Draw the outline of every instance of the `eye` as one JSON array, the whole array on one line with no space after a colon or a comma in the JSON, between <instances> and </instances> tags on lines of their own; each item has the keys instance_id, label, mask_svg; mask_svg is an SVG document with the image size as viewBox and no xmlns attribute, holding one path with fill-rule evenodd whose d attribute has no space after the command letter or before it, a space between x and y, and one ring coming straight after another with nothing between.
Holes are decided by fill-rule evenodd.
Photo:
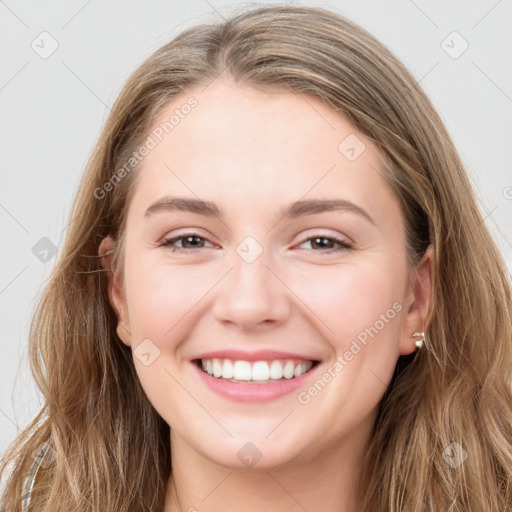
<instances>
[{"instance_id":1,"label":"eye","mask_svg":"<svg viewBox=\"0 0 512 512\"><path fill-rule=\"evenodd\" d=\"M352 247L349 243L341 239L332 236L316 235L317 236L310 237L304 240L300 245L306 243L311 242L312 249L307 249L311 251L318 252L318 250L315 250L315 246L323 250L322 252L332 253L333 252L339 252L348 249ZM332 248L333 244L339 246L336 248Z\"/></svg>"},{"instance_id":2,"label":"eye","mask_svg":"<svg viewBox=\"0 0 512 512\"><path fill-rule=\"evenodd\" d=\"M206 239L195 233L185 233L185 234L164 240L161 246L169 248L172 252L181 253L194 252L194 249L201 249L205 247L204 243L209 243ZM317 235L306 239L300 244L311 243L312 248L307 250L315 252L323 252L328 253L337 252L352 248L349 243L341 239L331 236ZM176 246L175 243L181 243L181 246ZM333 247L333 245L338 247Z\"/></svg>"},{"instance_id":3,"label":"eye","mask_svg":"<svg viewBox=\"0 0 512 512\"><path fill-rule=\"evenodd\" d=\"M208 241L195 233L187 233L182 235L167 239L160 245L169 248L173 252L183 253L188 252L194 252L194 249L200 249L204 247L203 243ZM177 242L181 242L181 247L173 245Z\"/></svg>"}]
</instances>

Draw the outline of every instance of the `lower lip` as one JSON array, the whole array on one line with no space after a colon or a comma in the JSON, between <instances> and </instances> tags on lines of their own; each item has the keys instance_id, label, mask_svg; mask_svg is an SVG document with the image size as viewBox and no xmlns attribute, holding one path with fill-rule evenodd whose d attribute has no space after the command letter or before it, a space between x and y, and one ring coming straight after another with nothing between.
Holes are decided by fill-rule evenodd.
<instances>
[{"instance_id":1,"label":"lower lip","mask_svg":"<svg viewBox=\"0 0 512 512\"><path fill-rule=\"evenodd\" d=\"M318 365L314 366L306 373L298 377L265 384L234 383L224 379L214 377L205 372L194 362L192 362L202 381L215 393L231 400L239 402L268 402L290 393L298 389L315 371Z\"/></svg>"}]
</instances>

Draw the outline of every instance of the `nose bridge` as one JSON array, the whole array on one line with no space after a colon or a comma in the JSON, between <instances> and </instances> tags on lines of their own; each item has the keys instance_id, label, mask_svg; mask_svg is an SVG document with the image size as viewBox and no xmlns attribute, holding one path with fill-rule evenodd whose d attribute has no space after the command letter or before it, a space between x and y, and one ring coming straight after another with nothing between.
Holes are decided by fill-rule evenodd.
<instances>
[{"instance_id":1,"label":"nose bridge","mask_svg":"<svg viewBox=\"0 0 512 512\"><path fill-rule=\"evenodd\" d=\"M252 290L262 293L268 292L270 278L272 274L269 269L272 264L270 260L270 251L266 250L261 247L261 250L250 243L244 242L237 247L233 256L233 267L232 274L233 284L237 285L249 292Z\"/></svg>"},{"instance_id":2,"label":"nose bridge","mask_svg":"<svg viewBox=\"0 0 512 512\"><path fill-rule=\"evenodd\" d=\"M254 303L257 302L269 301L276 290L271 290L275 283L272 282L272 274L268 267L272 267L271 256L271 251L258 242L253 236L247 236L235 249L232 262L233 267L230 285L235 288L230 290L231 293L235 292L239 297Z\"/></svg>"},{"instance_id":3,"label":"nose bridge","mask_svg":"<svg viewBox=\"0 0 512 512\"><path fill-rule=\"evenodd\" d=\"M235 249L232 256L231 264L232 268L221 287L220 293L216 301L214 309L218 321L228 321L238 324L247 328L253 325L266 322L270 320L282 320L289 311L288 301L286 295L286 287L275 277L270 269L273 265L271 251L267 249L253 237L247 236Z\"/></svg>"}]
</instances>

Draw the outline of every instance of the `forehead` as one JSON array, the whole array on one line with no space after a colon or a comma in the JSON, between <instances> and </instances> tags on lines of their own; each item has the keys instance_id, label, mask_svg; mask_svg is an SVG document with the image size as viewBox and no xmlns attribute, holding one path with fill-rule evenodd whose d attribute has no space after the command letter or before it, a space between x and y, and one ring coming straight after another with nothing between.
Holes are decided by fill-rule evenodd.
<instances>
[{"instance_id":1,"label":"forehead","mask_svg":"<svg viewBox=\"0 0 512 512\"><path fill-rule=\"evenodd\" d=\"M382 176L380 154L372 141L363 135L340 113L331 108L318 98L280 89L264 91L219 80L204 88L192 88L176 98L164 108L153 124L150 133L154 146L140 164L136 195L140 204L166 194L194 196L209 200L213 194L216 200L236 206L256 207L263 204L270 206L298 200L306 196L319 197L344 196L356 202L366 203L376 216L389 210L389 201L396 202ZM254 203L247 203L253 197Z\"/></svg>"}]
</instances>

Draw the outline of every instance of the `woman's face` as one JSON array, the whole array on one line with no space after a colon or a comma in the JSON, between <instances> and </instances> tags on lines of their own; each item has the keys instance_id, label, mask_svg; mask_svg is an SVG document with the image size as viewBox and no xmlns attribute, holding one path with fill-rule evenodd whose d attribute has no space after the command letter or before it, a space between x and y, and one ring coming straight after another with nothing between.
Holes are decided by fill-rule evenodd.
<instances>
[{"instance_id":1,"label":"woman's face","mask_svg":"<svg viewBox=\"0 0 512 512\"><path fill-rule=\"evenodd\" d=\"M128 212L122 271L111 280L110 298L119 315L118 333L124 343L132 347L136 370L150 402L172 428L174 439L201 456L228 467L276 467L320 456L370 433L378 405L391 378L399 355L415 350L413 332L422 330L429 286L427 258L415 273L408 270L404 240L404 222L398 202L385 182L376 146L340 115L315 98L282 91L267 93L219 80L205 89L192 89L171 103L154 123L148 154L142 159ZM100 250L111 247L108 238Z\"/></svg>"}]
</instances>

